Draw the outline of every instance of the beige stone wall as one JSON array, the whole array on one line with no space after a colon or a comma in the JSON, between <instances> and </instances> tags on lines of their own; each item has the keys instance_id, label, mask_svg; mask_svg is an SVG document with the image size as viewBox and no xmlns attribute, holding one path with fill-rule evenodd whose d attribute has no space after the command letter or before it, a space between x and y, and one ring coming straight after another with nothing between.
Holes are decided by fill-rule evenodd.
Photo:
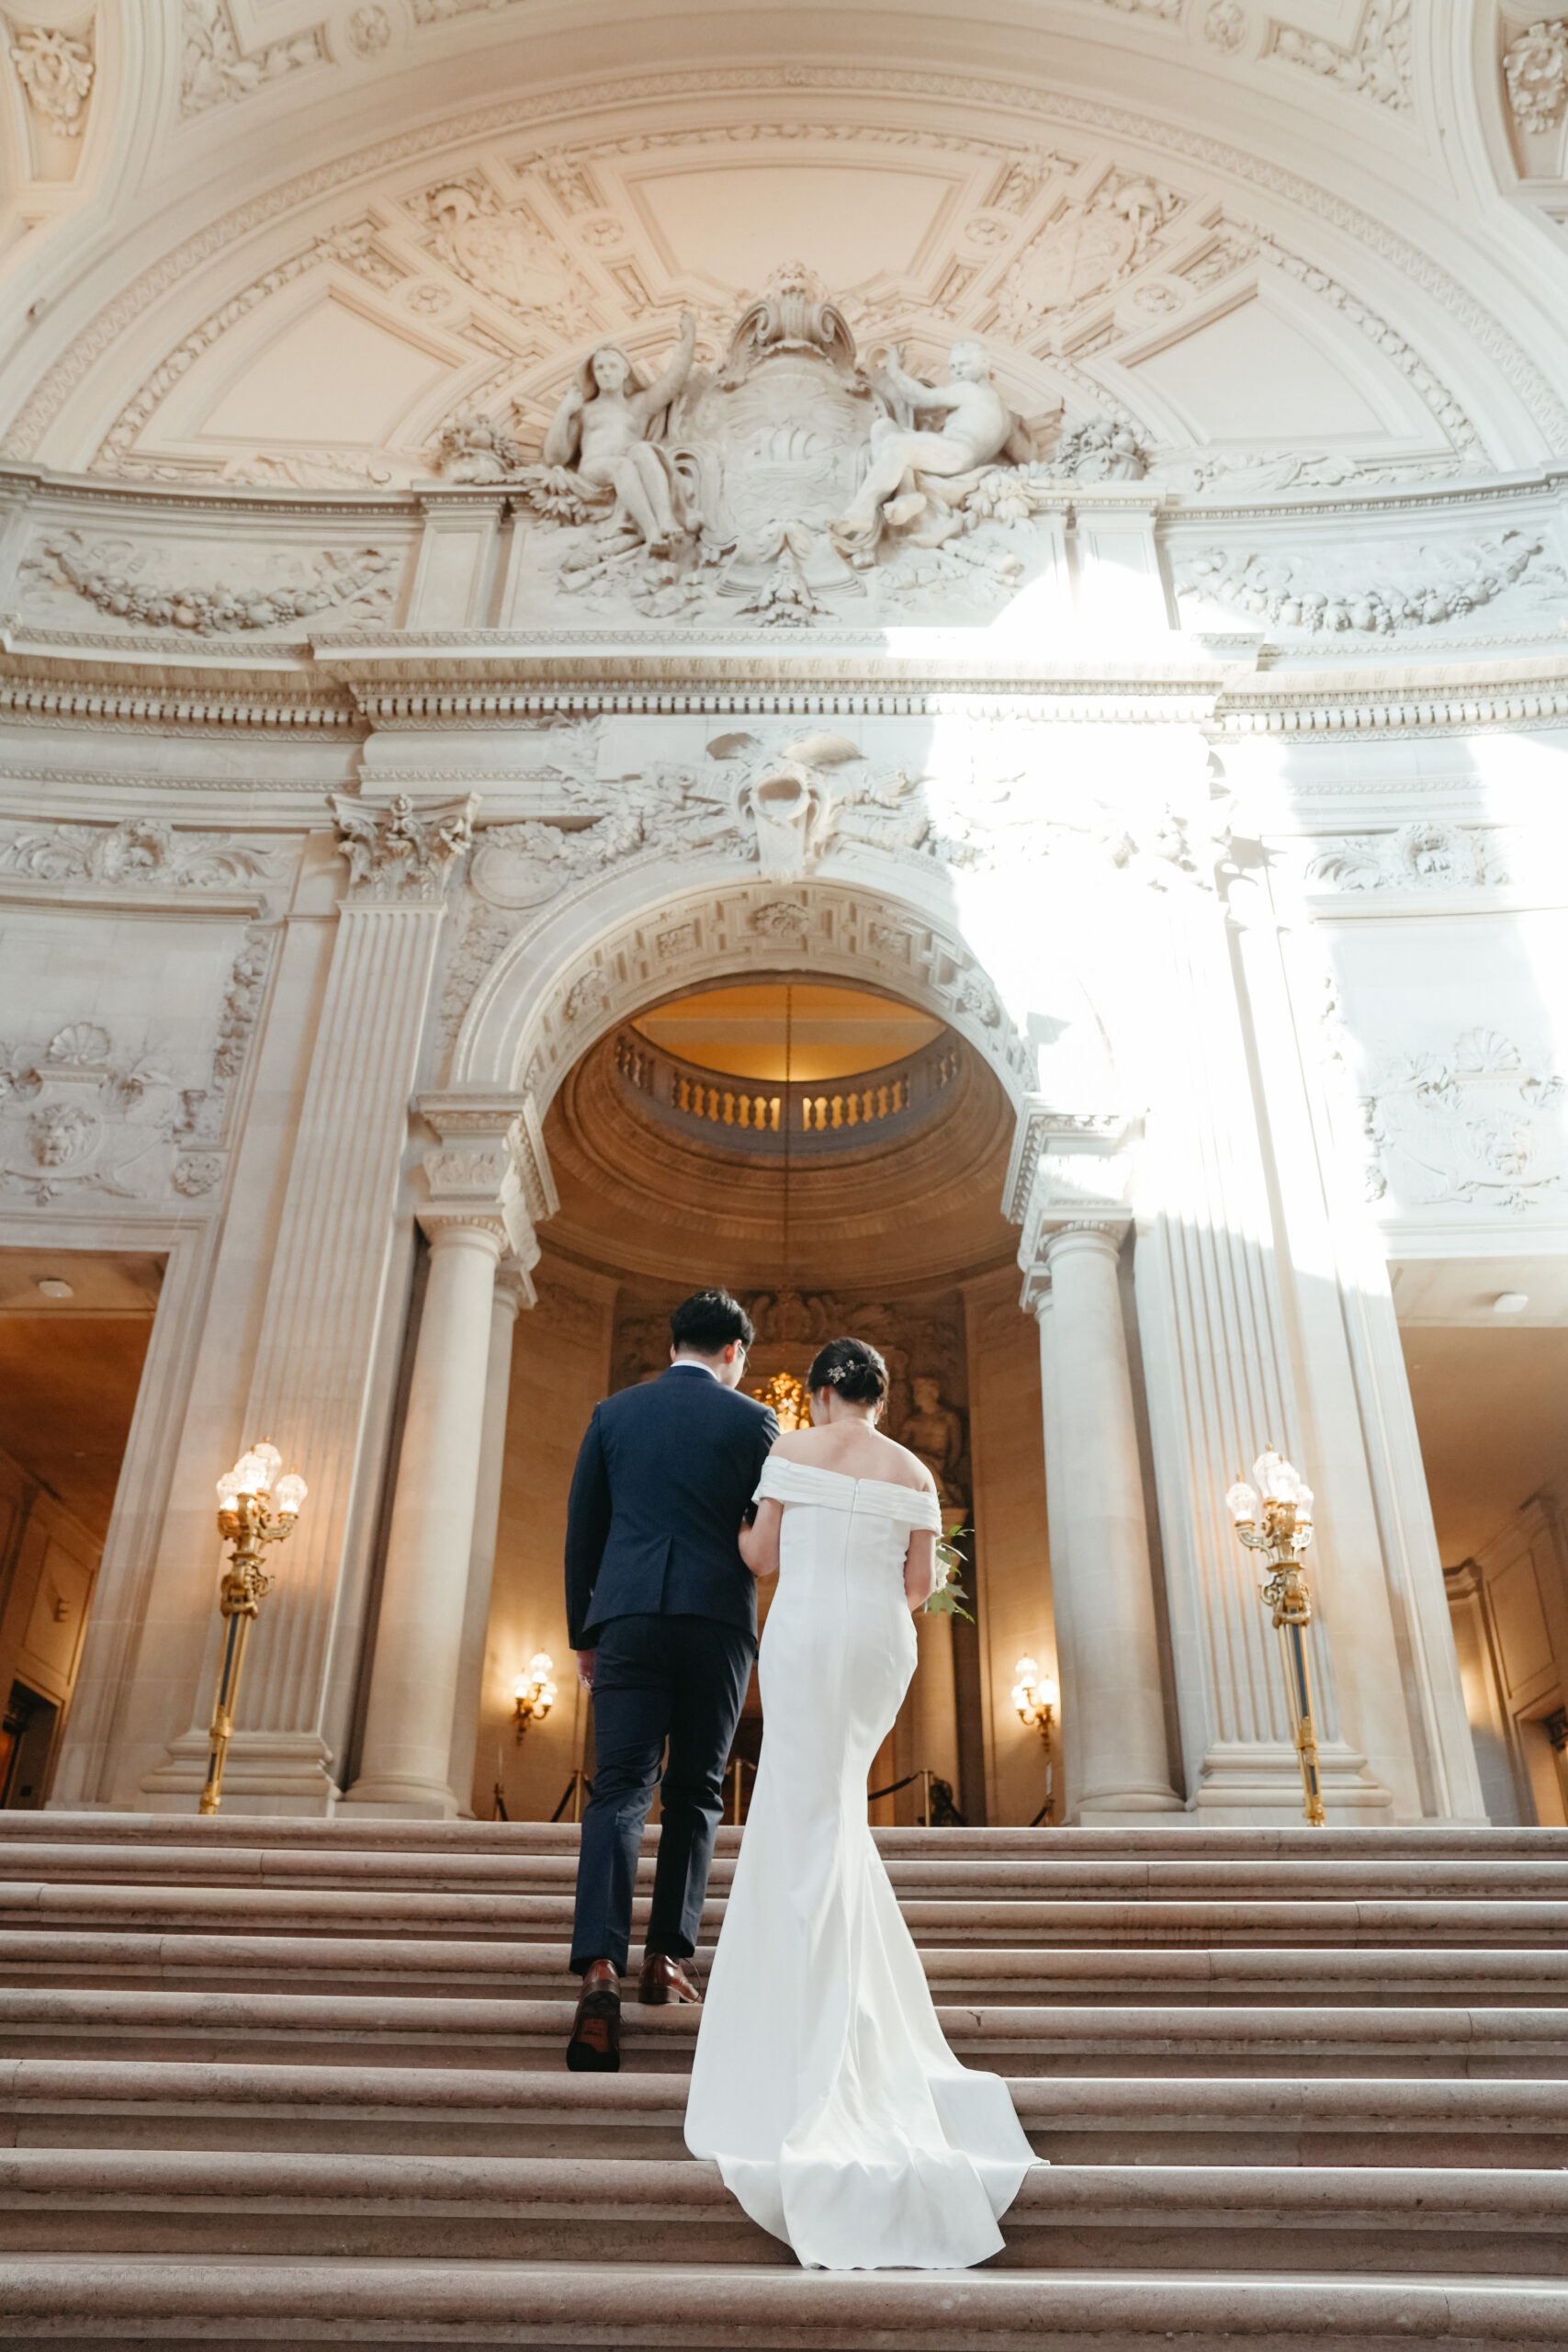
<instances>
[{"instance_id":1,"label":"beige stone wall","mask_svg":"<svg viewBox=\"0 0 1568 2352\"><path fill-rule=\"evenodd\" d=\"M512 1819L548 1817L581 1756L588 1713L568 1644L562 1576L568 1493L576 1453L593 1406L607 1392L615 1287L565 1263L553 1263L547 1252L536 1272L539 1305L520 1314L515 1329L505 1458L491 1614L486 1645L471 1804L477 1817L490 1817L499 1771ZM515 1739L512 1697L517 1671L541 1648L552 1655L559 1697L547 1721L530 1727L520 1746Z\"/></svg>"},{"instance_id":2,"label":"beige stone wall","mask_svg":"<svg viewBox=\"0 0 1568 2352\"><path fill-rule=\"evenodd\" d=\"M1010 1269L964 1285L977 1558L978 1617L985 1709L987 1815L992 1826L1032 1822L1045 1799L1044 1769L1038 1735L1023 1726L1010 1702L1016 1659L1028 1653L1049 1673L1056 1674L1047 1535L1041 1383L1036 1325L1018 1308L1018 1273Z\"/></svg>"}]
</instances>

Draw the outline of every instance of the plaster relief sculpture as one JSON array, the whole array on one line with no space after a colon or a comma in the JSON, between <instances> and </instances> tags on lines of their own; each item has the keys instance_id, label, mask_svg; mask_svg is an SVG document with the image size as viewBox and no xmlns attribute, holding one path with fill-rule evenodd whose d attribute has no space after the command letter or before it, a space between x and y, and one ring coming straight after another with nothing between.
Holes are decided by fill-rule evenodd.
<instances>
[{"instance_id":1,"label":"plaster relief sculpture","mask_svg":"<svg viewBox=\"0 0 1568 2352\"><path fill-rule=\"evenodd\" d=\"M1461 1033L1447 1055L1425 1051L1390 1059L1361 1105L1371 1158L1368 1174L1370 1197L1406 1210L1458 1204L1512 1214L1523 1213L1568 1189L1568 1141L1561 1114L1565 1080L1542 1063L1530 1063L1518 1045L1499 1031L1478 1027Z\"/></svg>"},{"instance_id":2,"label":"plaster relief sculpture","mask_svg":"<svg viewBox=\"0 0 1568 2352\"><path fill-rule=\"evenodd\" d=\"M108 1033L96 1023L78 1021L58 1031L41 1050L0 1048L0 1191L19 1190L42 1205L76 1188L134 1200L145 1199L168 1184L176 1158L172 1135L181 1092L179 1076L148 1058L118 1053Z\"/></svg>"},{"instance_id":3,"label":"plaster relief sculpture","mask_svg":"<svg viewBox=\"0 0 1568 2352\"><path fill-rule=\"evenodd\" d=\"M614 494L613 529L634 530L649 552L665 553L682 529L674 513L672 475L650 437L690 376L695 339L695 318L685 312L676 351L660 377L649 385L617 344L604 344L589 356L561 403L543 448L546 466L574 470L592 492Z\"/></svg>"},{"instance_id":4,"label":"plaster relief sculpture","mask_svg":"<svg viewBox=\"0 0 1568 2352\"><path fill-rule=\"evenodd\" d=\"M985 348L970 337L953 345L947 381L931 385L905 370L898 346L879 372L861 366L844 313L808 270L789 263L739 315L716 371L695 366L695 322L687 315L674 353L656 381L647 382L620 345L600 344L583 362L552 419L540 463L528 462L517 436L492 419L465 414L446 426L434 456L449 479L508 483L534 520L524 605L558 625L563 594L615 616L680 622L751 616L766 628L797 628L840 614L988 617L1051 549L1010 547L1009 537L1058 500L1052 469L1034 462L1032 440L993 382ZM942 430L921 429L921 416L945 416Z\"/></svg>"},{"instance_id":5,"label":"plaster relief sculpture","mask_svg":"<svg viewBox=\"0 0 1568 2352\"><path fill-rule=\"evenodd\" d=\"M538 819L484 829L470 877L476 893L498 908L525 909L540 905L574 881L643 854L746 855L750 846L738 821L732 785L717 776L711 783L684 768L656 763L644 775L620 778L606 786L564 785L563 796L572 810L600 809L588 822L558 823Z\"/></svg>"},{"instance_id":6,"label":"plaster relief sculpture","mask_svg":"<svg viewBox=\"0 0 1568 2352\"><path fill-rule=\"evenodd\" d=\"M1089 419L1065 433L1051 453L1050 469L1055 475L1083 481L1142 480L1148 471L1149 456L1130 425L1113 419Z\"/></svg>"},{"instance_id":7,"label":"plaster relief sculpture","mask_svg":"<svg viewBox=\"0 0 1568 2352\"><path fill-rule=\"evenodd\" d=\"M87 542L80 533L69 533L37 547L22 565L22 575L36 593L66 589L115 621L140 628L166 628L204 636L273 630L325 611L378 619L389 616L394 593L394 559L368 546L347 554L324 553L308 564L298 559L274 559L270 577L252 584L164 586L150 584L141 576L154 552L129 539Z\"/></svg>"},{"instance_id":8,"label":"plaster relief sculpture","mask_svg":"<svg viewBox=\"0 0 1568 2352\"><path fill-rule=\"evenodd\" d=\"M1505 53L1503 63L1509 105L1518 129L1530 134L1555 130L1568 107L1568 18L1540 20L1511 42Z\"/></svg>"},{"instance_id":9,"label":"plaster relief sculpture","mask_svg":"<svg viewBox=\"0 0 1568 2352\"><path fill-rule=\"evenodd\" d=\"M466 282L531 321L538 317L561 336L580 332L581 320L592 309L593 290L564 246L558 243L527 203L503 208L482 175L477 175L431 188L423 199L425 216L433 228L427 249Z\"/></svg>"},{"instance_id":10,"label":"plaster relief sculpture","mask_svg":"<svg viewBox=\"0 0 1568 2352\"><path fill-rule=\"evenodd\" d=\"M1038 231L1007 271L997 295L997 324L1021 342L1036 339L1045 316L1069 311L1130 277L1151 254L1157 232L1185 209L1176 193L1144 176L1112 174L1089 194L1075 195Z\"/></svg>"},{"instance_id":11,"label":"plaster relief sculpture","mask_svg":"<svg viewBox=\"0 0 1568 2352\"><path fill-rule=\"evenodd\" d=\"M181 25L180 110L185 117L194 116L219 105L243 100L285 75L327 60L325 27L283 38L248 51L242 50L226 0L183 0Z\"/></svg>"},{"instance_id":12,"label":"plaster relief sculpture","mask_svg":"<svg viewBox=\"0 0 1568 2352\"><path fill-rule=\"evenodd\" d=\"M338 846L350 867L348 893L351 901L437 901L444 896L456 863L472 845L472 817L478 803L472 797L416 809L407 795L396 796L388 808L332 796L340 835Z\"/></svg>"},{"instance_id":13,"label":"plaster relief sculpture","mask_svg":"<svg viewBox=\"0 0 1568 2352\"><path fill-rule=\"evenodd\" d=\"M1510 877L1493 836L1483 828L1448 825L1437 820L1418 820L1391 834L1348 837L1316 854L1306 865L1306 878L1340 890L1394 889L1440 890L1506 884Z\"/></svg>"},{"instance_id":14,"label":"plaster relief sculpture","mask_svg":"<svg viewBox=\"0 0 1568 2352\"><path fill-rule=\"evenodd\" d=\"M1444 549L1413 550L1425 563L1405 582L1388 580L1355 585L1303 580L1303 566L1284 557L1229 554L1216 548L1192 558L1176 582L1179 595L1201 598L1231 613L1251 613L1290 630L1390 634L1453 621L1497 599L1529 574L1532 587L1555 598L1568 583L1559 565L1542 561L1544 540L1510 529L1495 538Z\"/></svg>"},{"instance_id":15,"label":"plaster relief sculpture","mask_svg":"<svg viewBox=\"0 0 1568 2352\"><path fill-rule=\"evenodd\" d=\"M9 56L32 109L47 129L70 139L80 136L95 74L92 28L74 34L46 27L19 25L14 28Z\"/></svg>"},{"instance_id":16,"label":"plaster relief sculpture","mask_svg":"<svg viewBox=\"0 0 1568 2352\"><path fill-rule=\"evenodd\" d=\"M0 876L11 875L51 885L64 883L219 889L276 879L277 860L272 852L228 836L180 832L161 820L140 818L107 827L78 823L60 823L49 831L0 832Z\"/></svg>"},{"instance_id":17,"label":"plaster relief sculpture","mask_svg":"<svg viewBox=\"0 0 1568 2352\"><path fill-rule=\"evenodd\" d=\"M187 1198L200 1197L212 1192L220 1184L227 1166L226 1156L220 1152L184 1153L176 1162L171 1181L175 1191Z\"/></svg>"},{"instance_id":18,"label":"plaster relief sculpture","mask_svg":"<svg viewBox=\"0 0 1568 2352\"><path fill-rule=\"evenodd\" d=\"M378 55L389 46L392 37L392 27L386 9L379 5L366 5L354 7L348 19L347 35L349 45L358 56L368 61Z\"/></svg>"},{"instance_id":19,"label":"plaster relief sculpture","mask_svg":"<svg viewBox=\"0 0 1568 2352\"><path fill-rule=\"evenodd\" d=\"M1411 0L1368 0L1354 46L1346 49L1323 36L1276 24L1269 53L1400 113L1414 107L1414 68Z\"/></svg>"},{"instance_id":20,"label":"plaster relief sculpture","mask_svg":"<svg viewBox=\"0 0 1568 2352\"><path fill-rule=\"evenodd\" d=\"M1201 22L1203 40L1224 51L1235 53L1245 45L1249 29L1247 13L1240 0L1212 0Z\"/></svg>"},{"instance_id":21,"label":"plaster relief sculpture","mask_svg":"<svg viewBox=\"0 0 1568 2352\"><path fill-rule=\"evenodd\" d=\"M934 504L950 510L956 493L974 488L981 471L1007 454L1013 461L1026 461L1033 453L1021 439L1018 423L992 382L986 351L976 341L955 342L949 354L949 379L944 384L929 385L907 373L901 347L894 347L881 379L905 407L911 422L886 414L872 423L867 472L853 503L831 527L837 544L858 554L874 543L884 523L899 527L926 514ZM961 526L949 511L931 516L936 535L945 537ZM911 420L934 411L944 415L941 430L919 429Z\"/></svg>"}]
</instances>

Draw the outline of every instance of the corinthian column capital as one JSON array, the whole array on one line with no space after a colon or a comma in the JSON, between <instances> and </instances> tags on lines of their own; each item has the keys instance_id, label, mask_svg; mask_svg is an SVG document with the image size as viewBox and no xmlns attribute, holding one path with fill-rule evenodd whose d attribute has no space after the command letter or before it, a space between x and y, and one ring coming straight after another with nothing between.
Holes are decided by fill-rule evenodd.
<instances>
[{"instance_id":1,"label":"corinthian column capital","mask_svg":"<svg viewBox=\"0 0 1568 2352\"><path fill-rule=\"evenodd\" d=\"M349 864L347 898L350 904L437 905L444 899L451 877L472 843L472 820L479 802L473 797L416 806L407 795L399 794L388 805L333 795L340 853Z\"/></svg>"}]
</instances>

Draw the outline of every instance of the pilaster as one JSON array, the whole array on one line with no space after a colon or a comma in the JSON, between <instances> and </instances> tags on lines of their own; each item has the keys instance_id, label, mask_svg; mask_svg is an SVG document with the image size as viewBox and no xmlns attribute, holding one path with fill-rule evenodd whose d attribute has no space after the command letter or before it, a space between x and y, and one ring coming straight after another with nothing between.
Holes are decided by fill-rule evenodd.
<instances>
[{"instance_id":1,"label":"pilaster","mask_svg":"<svg viewBox=\"0 0 1568 2352\"><path fill-rule=\"evenodd\" d=\"M1213 892L1198 886L1173 891L1146 918L1164 926L1163 952L1148 958L1162 979L1149 1004L1158 1097L1151 1105L1134 1194L1140 1213L1134 1271L1157 1486L1179 1711L1190 1805L1205 1819L1243 1825L1299 1820L1301 1802L1288 1702L1272 1633L1223 1502L1226 1487L1268 1441L1292 1455L1315 1488L1325 1483L1304 1436L1280 1286L1277 1241L1222 907ZM1325 1792L1332 1820L1387 1820L1392 1794L1343 1731L1339 1695L1340 1654L1380 1636L1335 1607L1331 1573L1313 1631Z\"/></svg>"},{"instance_id":2,"label":"pilaster","mask_svg":"<svg viewBox=\"0 0 1568 2352\"><path fill-rule=\"evenodd\" d=\"M329 1813L338 1794L333 1770L346 1734L368 1570L369 1541L389 1401L389 1355L399 1326L393 1272L410 1092L415 1084L448 877L468 841L471 802L423 812L338 803L342 847L350 865L254 1360L243 1438L268 1437L306 1476L310 1489L251 1654L224 1799L234 1809ZM196 1722L142 1783L153 1799L196 1799L206 1749L204 1690L195 1695Z\"/></svg>"}]
</instances>

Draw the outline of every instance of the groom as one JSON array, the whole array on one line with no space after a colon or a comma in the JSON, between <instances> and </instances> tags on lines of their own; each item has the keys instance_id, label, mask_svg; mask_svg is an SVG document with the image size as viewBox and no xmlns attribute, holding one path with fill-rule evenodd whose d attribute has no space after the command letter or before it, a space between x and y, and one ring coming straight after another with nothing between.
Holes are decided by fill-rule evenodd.
<instances>
[{"instance_id":1,"label":"groom","mask_svg":"<svg viewBox=\"0 0 1568 2352\"><path fill-rule=\"evenodd\" d=\"M626 1965L639 1843L662 1760L662 1814L653 1896L637 1999L651 2006L702 1998L686 1963L695 1950L716 1827L723 1814L723 1774L756 1652L756 1583L739 1555L738 1534L779 1425L771 1410L738 1392L754 1329L744 1309L722 1288L693 1295L671 1316L671 1366L655 1381L620 1392L596 1406L572 1476L566 1542L567 1620L581 1680L592 1691L596 1765L592 1799L583 1819L570 1967L583 1981L566 2059L570 2071L619 2070L620 1976Z\"/></svg>"}]
</instances>

